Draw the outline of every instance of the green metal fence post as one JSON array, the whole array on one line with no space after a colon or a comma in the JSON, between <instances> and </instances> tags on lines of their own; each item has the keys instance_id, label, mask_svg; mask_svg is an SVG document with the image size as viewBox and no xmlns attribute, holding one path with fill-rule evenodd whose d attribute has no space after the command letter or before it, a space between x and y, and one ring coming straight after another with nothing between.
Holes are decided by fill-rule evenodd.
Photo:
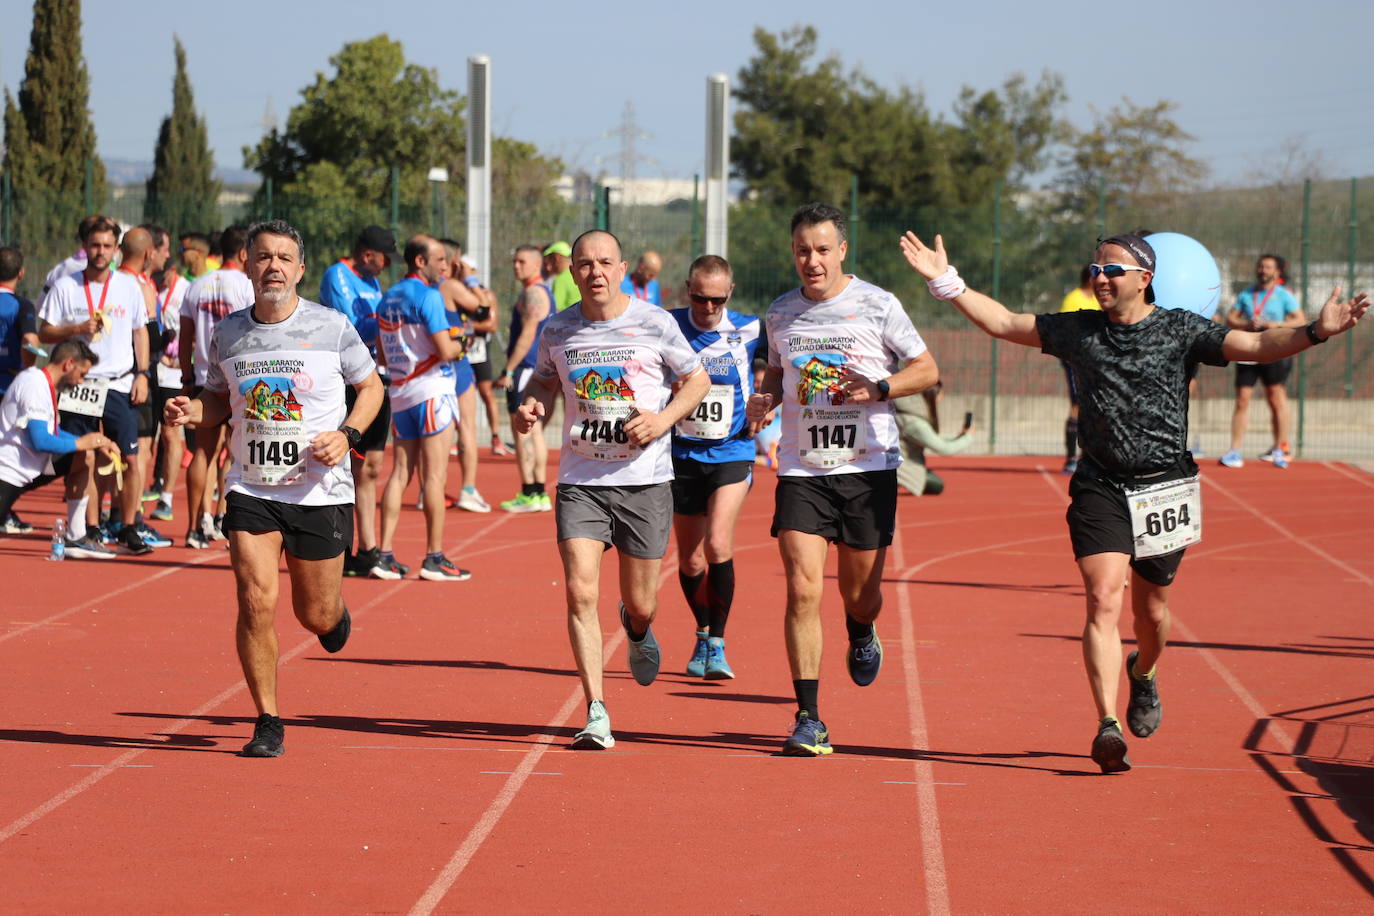
<instances>
[{"instance_id":1,"label":"green metal fence post","mask_svg":"<svg viewBox=\"0 0 1374 916\"><path fill-rule=\"evenodd\" d=\"M274 184L273 180L270 176L265 178L265 205L266 209L265 218L270 221L274 218Z\"/></svg>"},{"instance_id":2,"label":"green metal fence post","mask_svg":"<svg viewBox=\"0 0 1374 916\"><path fill-rule=\"evenodd\" d=\"M1106 225L1106 184L1105 175L1098 175L1097 203L1097 211L1098 233L1099 238L1106 236L1107 232Z\"/></svg>"},{"instance_id":3,"label":"green metal fence post","mask_svg":"<svg viewBox=\"0 0 1374 916\"><path fill-rule=\"evenodd\" d=\"M94 165L93 160L88 158L85 164L85 174L83 188L84 213L88 215L95 213L94 194Z\"/></svg>"},{"instance_id":4,"label":"green metal fence post","mask_svg":"<svg viewBox=\"0 0 1374 916\"><path fill-rule=\"evenodd\" d=\"M848 239L848 245L849 271L858 274L858 251L857 228L860 217L858 197L859 193L859 183L857 174L851 173Z\"/></svg>"},{"instance_id":5,"label":"green metal fence post","mask_svg":"<svg viewBox=\"0 0 1374 916\"><path fill-rule=\"evenodd\" d=\"M691 209L690 250L694 259L702 253L702 245L700 231L700 220L699 175L693 174L693 192Z\"/></svg>"},{"instance_id":6,"label":"green metal fence post","mask_svg":"<svg viewBox=\"0 0 1374 916\"><path fill-rule=\"evenodd\" d=\"M1310 243L1310 219L1311 179L1305 179L1303 189L1301 236L1301 296L1300 303L1305 313L1309 312L1308 307ZM1306 353L1302 352L1298 359L1298 418L1296 435L1297 445L1297 453L1301 457L1305 437L1306 379Z\"/></svg>"},{"instance_id":7,"label":"green metal fence post","mask_svg":"<svg viewBox=\"0 0 1374 916\"><path fill-rule=\"evenodd\" d=\"M1347 281L1346 296L1354 294L1355 290L1358 225L1357 196L1357 178L1351 178L1348 232ZM1346 333L1345 338L1346 359L1344 385L1345 397L1349 399L1353 398L1353 367L1354 363L1353 344L1353 334Z\"/></svg>"},{"instance_id":8,"label":"green metal fence post","mask_svg":"<svg viewBox=\"0 0 1374 916\"><path fill-rule=\"evenodd\" d=\"M999 379L999 340L993 336L990 343L989 406L989 453L995 453L997 437L997 410ZM1000 280L1002 249L1002 230L1001 207L1003 188L1003 181L999 179L995 184L993 218L993 244L992 297L1000 300Z\"/></svg>"},{"instance_id":9,"label":"green metal fence post","mask_svg":"<svg viewBox=\"0 0 1374 916\"><path fill-rule=\"evenodd\" d=\"M610 232L610 188L599 184L595 188L594 202L595 206L595 229Z\"/></svg>"},{"instance_id":10,"label":"green metal fence post","mask_svg":"<svg viewBox=\"0 0 1374 916\"><path fill-rule=\"evenodd\" d=\"M10 174L6 172L0 175L0 238L7 244L13 241L11 230L11 190Z\"/></svg>"}]
</instances>

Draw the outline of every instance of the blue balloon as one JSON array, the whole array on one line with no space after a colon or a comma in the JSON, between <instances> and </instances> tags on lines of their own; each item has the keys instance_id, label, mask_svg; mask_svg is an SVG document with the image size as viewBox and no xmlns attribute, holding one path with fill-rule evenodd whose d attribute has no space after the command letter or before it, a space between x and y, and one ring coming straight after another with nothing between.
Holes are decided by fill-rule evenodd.
<instances>
[{"instance_id":1,"label":"blue balloon","mask_svg":"<svg viewBox=\"0 0 1374 916\"><path fill-rule=\"evenodd\" d=\"M1152 281L1157 306L1188 310L1210 319L1214 316L1220 302L1221 288L1220 272L1214 259L1203 245L1190 237L1175 232L1162 232L1149 235L1145 238L1156 253L1156 268Z\"/></svg>"}]
</instances>

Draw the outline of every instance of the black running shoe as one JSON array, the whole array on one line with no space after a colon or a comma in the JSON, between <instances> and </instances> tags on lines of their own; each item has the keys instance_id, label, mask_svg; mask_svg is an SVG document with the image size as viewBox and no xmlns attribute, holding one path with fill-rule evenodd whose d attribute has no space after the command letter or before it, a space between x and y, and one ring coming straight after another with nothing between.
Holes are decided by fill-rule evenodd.
<instances>
[{"instance_id":1,"label":"black running shoe","mask_svg":"<svg viewBox=\"0 0 1374 916\"><path fill-rule=\"evenodd\" d=\"M1158 695L1157 678L1139 678L1133 673L1138 652L1131 652L1127 659L1127 672L1130 690L1130 699L1127 711L1127 722L1130 730L1134 736L1143 738L1148 737L1156 731L1160 724L1162 716L1161 703Z\"/></svg>"},{"instance_id":2,"label":"black running shoe","mask_svg":"<svg viewBox=\"0 0 1374 916\"><path fill-rule=\"evenodd\" d=\"M119 552L136 556L152 553L154 548L146 542L133 525L123 525L115 537L115 544Z\"/></svg>"},{"instance_id":3,"label":"black running shoe","mask_svg":"<svg viewBox=\"0 0 1374 916\"><path fill-rule=\"evenodd\" d=\"M322 647L329 653L336 653L344 647L349 637L351 630L351 619L348 609L345 607L342 615L337 625L330 631L317 637Z\"/></svg>"},{"instance_id":4,"label":"black running shoe","mask_svg":"<svg viewBox=\"0 0 1374 916\"><path fill-rule=\"evenodd\" d=\"M1130 771L1131 767L1127 754L1127 746L1116 719L1106 718L1101 721L1098 733L1092 744L1091 755L1094 762L1098 764L1104 774Z\"/></svg>"},{"instance_id":5,"label":"black running shoe","mask_svg":"<svg viewBox=\"0 0 1374 916\"><path fill-rule=\"evenodd\" d=\"M284 728L281 718L264 713L260 715L256 721L252 740L243 747L242 755L248 757L278 757L284 753Z\"/></svg>"}]
</instances>

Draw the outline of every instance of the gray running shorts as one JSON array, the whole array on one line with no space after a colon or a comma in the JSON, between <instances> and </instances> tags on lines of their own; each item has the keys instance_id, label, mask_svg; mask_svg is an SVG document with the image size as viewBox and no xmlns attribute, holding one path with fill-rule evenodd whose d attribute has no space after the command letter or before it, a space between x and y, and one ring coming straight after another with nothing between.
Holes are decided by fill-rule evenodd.
<instances>
[{"instance_id":1,"label":"gray running shorts","mask_svg":"<svg viewBox=\"0 0 1374 916\"><path fill-rule=\"evenodd\" d=\"M558 484L556 506L557 537L559 541L575 538L586 538L600 541L608 547L614 545L622 554L641 559L659 559L665 555L672 524L673 503L670 481L642 486L591 486Z\"/></svg>"}]
</instances>

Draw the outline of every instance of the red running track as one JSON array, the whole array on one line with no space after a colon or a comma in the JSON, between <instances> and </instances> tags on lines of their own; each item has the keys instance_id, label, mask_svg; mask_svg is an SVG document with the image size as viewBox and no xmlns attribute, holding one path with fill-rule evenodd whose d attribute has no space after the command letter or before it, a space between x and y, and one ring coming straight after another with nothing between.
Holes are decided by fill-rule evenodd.
<instances>
[{"instance_id":1,"label":"red running track","mask_svg":"<svg viewBox=\"0 0 1374 916\"><path fill-rule=\"evenodd\" d=\"M1174 591L1175 639L1160 671L1165 722L1154 738L1131 741L1132 773L1103 778L1085 755L1095 727L1078 650L1083 598L1063 527L1065 482L1050 459L960 457L937 465L948 486L940 498L903 498L886 577L883 675L871 688L854 688L844 673L841 611L828 594L821 704L837 753L821 760L776 757L793 711L781 632L782 580L768 528L773 479L764 471L738 525L739 584L728 644L737 680L707 683L682 676L693 628L668 565L657 626L666 670L648 689L632 683L614 618L614 561L606 560L602 608L608 648L608 703L619 744L604 754L565 750L584 713L566 637L552 516L448 515L449 553L476 573L467 583L346 581L355 630L345 651L331 657L285 612L279 617L288 754L274 761L236 757L254 718L232 651L233 589L225 552L169 548L144 559L48 565L44 537L0 539L0 662L7 676L0 732L0 873L7 912L786 912L1345 912L1368 905L1374 885L1374 632L1369 624L1374 595L1374 479L1334 463L1205 471L1206 541L1190 553ZM482 484L488 498L514 492L509 461L486 461ZM407 509L400 558L419 558L419 516ZM33 521L58 513L55 489L22 506Z\"/></svg>"}]
</instances>

